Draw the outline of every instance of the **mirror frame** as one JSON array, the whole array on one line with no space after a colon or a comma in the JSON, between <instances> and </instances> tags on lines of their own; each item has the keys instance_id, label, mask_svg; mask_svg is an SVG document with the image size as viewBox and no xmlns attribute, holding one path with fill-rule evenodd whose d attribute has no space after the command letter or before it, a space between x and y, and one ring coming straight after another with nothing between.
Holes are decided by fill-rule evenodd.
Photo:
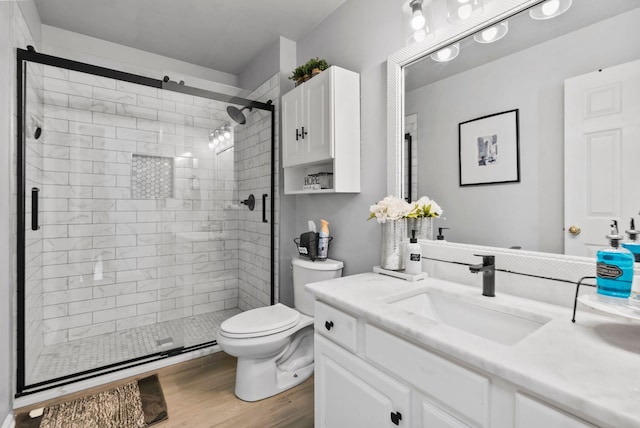
<instances>
[{"instance_id":1,"label":"mirror frame","mask_svg":"<svg viewBox=\"0 0 640 428\"><path fill-rule=\"evenodd\" d=\"M466 21L455 24L450 24L443 28L436 31L436 37L433 41L414 44L401 49L389 56L387 62L387 194L401 197L404 186L404 159L403 152L404 130L404 78L403 67L444 47L460 40L522 11L545 0L493 0L484 6L483 13Z\"/></svg>"}]
</instances>

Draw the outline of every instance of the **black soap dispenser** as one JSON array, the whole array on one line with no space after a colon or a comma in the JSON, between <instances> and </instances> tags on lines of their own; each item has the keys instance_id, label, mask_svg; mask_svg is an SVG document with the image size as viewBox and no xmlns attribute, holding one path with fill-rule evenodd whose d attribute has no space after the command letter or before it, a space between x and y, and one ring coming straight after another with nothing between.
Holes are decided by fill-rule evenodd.
<instances>
[{"instance_id":1,"label":"black soap dispenser","mask_svg":"<svg viewBox=\"0 0 640 428\"><path fill-rule=\"evenodd\" d=\"M443 230L447 230L450 228L444 227L439 227L438 230L438 234L436 238L436 240L444 240Z\"/></svg>"}]
</instances>

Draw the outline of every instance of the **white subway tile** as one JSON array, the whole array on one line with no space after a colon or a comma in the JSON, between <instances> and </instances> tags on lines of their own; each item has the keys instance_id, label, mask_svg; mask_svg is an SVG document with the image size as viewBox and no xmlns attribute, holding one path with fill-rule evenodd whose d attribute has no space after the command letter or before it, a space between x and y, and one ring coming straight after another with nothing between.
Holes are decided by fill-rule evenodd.
<instances>
[{"instance_id":1,"label":"white subway tile","mask_svg":"<svg viewBox=\"0 0 640 428\"><path fill-rule=\"evenodd\" d=\"M128 282L126 283L116 283L107 285L97 286L93 287L93 298L97 298L113 296L117 296L123 294L130 294L136 292L136 282Z\"/></svg>"},{"instance_id":2,"label":"white subway tile","mask_svg":"<svg viewBox=\"0 0 640 428\"><path fill-rule=\"evenodd\" d=\"M128 258L147 257L156 255L156 246L152 245L147 246L143 246L121 247L116 249L116 257L119 259L124 258Z\"/></svg>"},{"instance_id":3,"label":"white subway tile","mask_svg":"<svg viewBox=\"0 0 640 428\"><path fill-rule=\"evenodd\" d=\"M136 315L136 306L125 306L112 309L108 309L103 311L98 311L93 313L93 321L97 323L115 320L125 318L131 317Z\"/></svg>"},{"instance_id":4,"label":"white subway tile","mask_svg":"<svg viewBox=\"0 0 640 428\"><path fill-rule=\"evenodd\" d=\"M92 163L88 161L78 160L56 159L52 159L45 158L43 161L43 170L46 171L62 172L85 173L92 173Z\"/></svg>"},{"instance_id":5,"label":"white subway tile","mask_svg":"<svg viewBox=\"0 0 640 428\"><path fill-rule=\"evenodd\" d=\"M91 337L102 335L110 333L115 332L116 325L115 321L110 321L108 322L73 328L68 329L68 336L70 341Z\"/></svg>"},{"instance_id":6,"label":"white subway tile","mask_svg":"<svg viewBox=\"0 0 640 428\"><path fill-rule=\"evenodd\" d=\"M40 198L40 205L39 209L43 212L68 211L68 200L64 199ZM26 202L29 203L30 201L30 196Z\"/></svg>"},{"instance_id":7,"label":"white subway tile","mask_svg":"<svg viewBox=\"0 0 640 428\"><path fill-rule=\"evenodd\" d=\"M151 279L155 279L158 277L157 268L150 268L148 269L134 269L136 270L117 272L116 275L116 282L142 281Z\"/></svg>"},{"instance_id":8,"label":"white subway tile","mask_svg":"<svg viewBox=\"0 0 640 428\"><path fill-rule=\"evenodd\" d=\"M91 213L83 212L45 212L42 217L43 217L42 225L63 225L82 224L91 223Z\"/></svg>"},{"instance_id":9,"label":"white subway tile","mask_svg":"<svg viewBox=\"0 0 640 428\"><path fill-rule=\"evenodd\" d=\"M157 296L156 291L149 291L143 292L130 294L126 294L117 296L117 306L128 306L134 304L140 304L157 301Z\"/></svg>"},{"instance_id":10,"label":"white subway tile","mask_svg":"<svg viewBox=\"0 0 640 428\"><path fill-rule=\"evenodd\" d=\"M65 120L50 118L43 118L43 133L45 136L48 132L69 133L69 121Z\"/></svg>"},{"instance_id":11,"label":"white subway tile","mask_svg":"<svg viewBox=\"0 0 640 428\"><path fill-rule=\"evenodd\" d=\"M44 144L42 152L42 156L46 158L69 159L69 147L54 145Z\"/></svg>"},{"instance_id":12,"label":"white subway tile","mask_svg":"<svg viewBox=\"0 0 640 428\"><path fill-rule=\"evenodd\" d=\"M138 281L137 286L137 291L139 292L155 290L170 288L176 287L176 278L165 278L159 279L155 278L155 279L146 280L142 280Z\"/></svg>"},{"instance_id":13,"label":"white subway tile","mask_svg":"<svg viewBox=\"0 0 640 428\"><path fill-rule=\"evenodd\" d=\"M122 103L136 105L137 103L137 99L135 94L114 90L107 89L103 88L93 88L93 97L97 99L119 103Z\"/></svg>"},{"instance_id":14,"label":"white subway tile","mask_svg":"<svg viewBox=\"0 0 640 428\"><path fill-rule=\"evenodd\" d=\"M136 151L141 154L157 156L167 156L171 157L175 156L176 152L176 147L171 145L154 143L142 142L138 142Z\"/></svg>"},{"instance_id":15,"label":"white subway tile","mask_svg":"<svg viewBox=\"0 0 640 428\"><path fill-rule=\"evenodd\" d=\"M145 315L149 315L153 314L155 318L155 314L161 310L161 307L160 302L148 302L150 303L145 303L137 305L137 312L139 316Z\"/></svg>"},{"instance_id":16,"label":"white subway tile","mask_svg":"<svg viewBox=\"0 0 640 428\"><path fill-rule=\"evenodd\" d=\"M131 175L131 166L127 164L108 162L99 162L93 161L93 173L98 174L126 175Z\"/></svg>"},{"instance_id":17,"label":"white subway tile","mask_svg":"<svg viewBox=\"0 0 640 428\"><path fill-rule=\"evenodd\" d=\"M68 251L68 258L70 263L84 262L95 261L101 259L105 261L110 260L115 258L115 249L107 249L80 250Z\"/></svg>"},{"instance_id":18,"label":"white subway tile","mask_svg":"<svg viewBox=\"0 0 640 428\"><path fill-rule=\"evenodd\" d=\"M121 187L130 188L131 186L131 177L129 176L128 176L121 175L117 176L117 187Z\"/></svg>"},{"instance_id":19,"label":"white subway tile","mask_svg":"<svg viewBox=\"0 0 640 428\"><path fill-rule=\"evenodd\" d=\"M175 134L175 124L160 122L156 120L137 119L137 129L161 133Z\"/></svg>"},{"instance_id":20,"label":"white subway tile","mask_svg":"<svg viewBox=\"0 0 640 428\"><path fill-rule=\"evenodd\" d=\"M61 291L47 292L43 293L43 305L48 305L67 304L71 302L82 301L86 300L91 299L92 294L92 290L89 288L82 288L78 289Z\"/></svg>"},{"instance_id":21,"label":"white subway tile","mask_svg":"<svg viewBox=\"0 0 640 428\"><path fill-rule=\"evenodd\" d=\"M71 147L85 147L90 148L92 144L92 137L51 131L47 130L41 137L46 145L57 145Z\"/></svg>"},{"instance_id":22,"label":"white subway tile","mask_svg":"<svg viewBox=\"0 0 640 428\"><path fill-rule=\"evenodd\" d=\"M129 152L134 152L136 149L136 143L132 141L126 140L121 140L110 138L93 137L93 148L98 149Z\"/></svg>"},{"instance_id":23,"label":"white subway tile","mask_svg":"<svg viewBox=\"0 0 640 428\"><path fill-rule=\"evenodd\" d=\"M116 199L127 199L131 197L131 190L126 188L110 187L93 187L93 197L97 199L105 199L109 198Z\"/></svg>"},{"instance_id":24,"label":"white subway tile","mask_svg":"<svg viewBox=\"0 0 640 428\"><path fill-rule=\"evenodd\" d=\"M194 315L198 315L211 312L219 311L224 309L224 303L222 300L217 302L212 302L196 305L192 308Z\"/></svg>"},{"instance_id":25,"label":"white subway tile","mask_svg":"<svg viewBox=\"0 0 640 428\"><path fill-rule=\"evenodd\" d=\"M109 211L115 209L115 201L113 200L102 199L98 200L94 199L69 199L69 211ZM86 223L92 223L91 218L90 217Z\"/></svg>"},{"instance_id":26,"label":"white subway tile","mask_svg":"<svg viewBox=\"0 0 640 428\"><path fill-rule=\"evenodd\" d=\"M115 225L109 224L91 224L87 225L76 225L69 229L69 237L76 237L85 236L89 237L98 236L111 235L115 235Z\"/></svg>"},{"instance_id":27,"label":"white subway tile","mask_svg":"<svg viewBox=\"0 0 640 428\"><path fill-rule=\"evenodd\" d=\"M42 254L42 262L41 262L43 266L52 265L64 264L68 263L68 253L65 251L61 251L59 252L46 252Z\"/></svg>"},{"instance_id":28,"label":"white subway tile","mask_svg":"<svg viewBox=\"0 0 640 428\"><path fill-rule=\"evenodd\" d=\"M70 107L69 101L69 95L65 94L48 91L44 90L43 93L43 101L45 105L52 105L66 107ZM71 106L72 108L76 106Z\"/></svg>"},{"instance_id":29,"label":"white subway tile","mask_svg":"<svg viewBox=\"0 0 640 428\"><path fill-rule=\"evenodd\" d=\"M117 128L117 139L131 140L143 142L153 143L157 143L158 139L158 134L154 132L138 130L134 130L125 128Z\"/></svg>"},{"instance_id":30,"label":"white subway tile","mask_svg":"<svg viewBox=\"0 0 640 428\"><path fill-rule=\"evenodd\" d=\"M86 325L90 325L92 322L92 314L80 314L78 315L70 316L48 319L43 321L43 333L49 333L57 331Z\"/></svg>"},{"instance_id":31,"label":"white subway tile","mask_svg":"<svg viewBox=\"0 0 640 428\"><path fill-rule=\"evenodd\" d=\"M92 98L88 98L70 95L68 101L70 107L96 112L116 114L116 103L102 100L97 100Z\"/></svg>"},{"instance_id":32,"label":"white subway tile","mask_svg":"<svg viewBox=\"0 0 640 428\"><path fill-rule=\"evenodd\" d=\"M128 92L142 95L150 97L158 97L158 90L159 89L143 85L127 82L122 81L118 80L116 84L116 89L120 91Z\"/></svg>"},{"instance_id":33,"label":"white subway tile","mask_svg":"<svg viewBox=\"0 0 640 428\"><path fill-rule=\"evenodd\" d=\"M134 317L124 319L116 320L116 327L117 331L125 330L138 327L155 324L157 322L155 313L150 313L152 314L141 315Z\"/></svg>"},{"instance_id":34,"label":"white subway tile","mask_svg":"<svg viewBox=\"0 0 640 428\"><path fill-rule=\"evenodd\" d=\"M158 111L158 120L165 122L173 123L181 125L189 125L189 126L193 125L193 120L194 122L193 116L187 115L181 113L177 113L164 111Z\"/></svg>"},{"instance_id":35,"label":"white subway tile","mask_svg":"<svg viewBox=\"0 0 640 428\"><path fill-rule=\"evenodd\" d=\"M62 317L69 315L68 310L68 304L64 303L63 304L44 306L43 309L43 319L57 318Z\"/></svg>"},{"instance_id":36,"label":"white subway tile","mask_svg":"<svg viewBox=\"0 0 640 428\"><path fill-rule=\"evenodd\" d=\"M115 297L106 297L104 298L92 299L84 301L77 302L73 302L69 303L69 314L74 315L82 313L94 312L96 311L110 309L115 307L116 303Z\"/></svg>"},{"instance_id":37,"label":"white subway tile","mask_svg":"<svg viewBox=\"0 0 640 428\"><path fill-rule=\"evenodd\" d=\"M193 315L193 309L190 307L186 308L180 308L172 310L164 310L157 313L158 321L159 322L165 321L169 321L182 318L189 317Z\"/></svg>"},{"instance_id":38,"label":"white subway tile","mask_svg":"<svg viewBox=\"0 0 640 428\"><path fill-rule=\"evenodd\" d=\"M91 248L92 244L91 238L48 238L43 240L43 247L44 251L65 251L79 249L86 249Z\"/></svg>"},{"instance_id":39,"label":"white subway tile","mask_svg":"<svg viewBox=\"0 0 640 428\"><path fill-rule=\"evenodd\" d=\"M68 227L65 223L65 225L49 225L41 228L43 234L43 238L63 238L68 237Z\"/></svg>"},{"instance_id":40,"label":"white subway tile","mask_svg":"<svg viewBox=\"0 0 640 428\"><path fill-rule=\"evenodd\" d=\"M93 263L74 263L70 264L58 265L43 266L42 271L42 278L55 278L72 276L77 275L87 275L93 273Z\"/></svg>"},{"instance_id":41,"label":"white subway tile","mask_svg":"<svg viewBox=\"0 0 640 428\"><path fill-rule=\"evenodd\" d=\"M69 133L74 134L102 137L111 138L115 138L116 134L116 129L112 126L107 126L103 125L86 123L78 122L69 122Z\"/></svg>"},{"instance_id":42,"label":"white subway tile","mask_svg":"<svg viewBox=\"0 0 640 428\"><path fill-rule=\"evenodd\" d=\"M43 76L63 80L68 80L69 70L63 68L47 65L43 65Z\"/></svg>"},{"instance_id":43,"label":"white subway tile","mask_svg":"<svg viewBox=\"0 0 640 428\"><path fill-rule=\"evenodd\" d=\"M49 118L67 120L79 122L84 122L91 123L92 119L92 113L85 110L70 108L59 106L48 105L44 104L44 117Z\"/></svg>"},{"instance_id":44,"label":"white subway tile","mask_svg":"<svg viewBox=\"0 0 640 428\"><path fill-rule=\"evenodd\" d=\"M117 200L117 211L156 211L156 200Z\"/></svg>"},{"instance_id":45,"label":"white subway tile","mask_svg":"<svg viewBox=\"0 0 640 428\"><path fill-rule=\"evenodd\" d=\"M103 125L118 127L129 128L136 129L137 123L135 118L127 117L120 115L121 113L117 111L117 115L113 114L94 112L93 115L93 123Z\"/></svg>"},{"instance_id":46,"label":"white subway tile","mask_svg":"<svg viewBox=\"0 0 640 428\"><path fill-rule=\"evenodd\" d=\"M131 223L136 221L136 212L125 212L115 211L111 212L107 211L108 212L92 212L93 216L92 223Z\"/></svg>"},{"instance_id":47,"label":"white subway tile","mask_svg":"<svg viewBox=\"0 0 640 428\"><path fill-rule=\"evenodd\" d=\"M70 70L68 79L73 82L75 82L102 88L115 89L116 87L116 80L114 79L104 77L76 71Z\"/></svg>"},{"instance_id":48,"label":"white subway tile","mask_svg":"<svg viewBox=\"0 0 640 428\"><path fill-rule=\"evenodd\" d=\"M44 89L48 91L61 93L73 95L78 95L86 97L92 97L92 87L88 85L48 77L44 77L43 81Z\"/></svg>"},{"instance_id":49,"label":"white subway tile","mask_svg":"<svg viewBox=\"0 0 640 428\"><path fill-rule=\"evenodd\" d=\"M117 114L122 116L137 118L142 119L157 120L158 114L156 109L147 108L145 107L135 106L124 104L117 104Z\"/></svg>"},{"instance_id":50,"label":"white subway tile","mask_svg":"<svg viewBox=\"0 0 640 428\"><path fill-rule=\"evenodd\" d=\"M136 245L136 235L121 235L119 236L109 236L93 237L93 248L112 248Z\"/></svg>"},{"instance_id":51,"label":"white subway tile","mask_svg":"<svg viewBox=\"0 0 640 428\"><path fill-rule=\"evenodd\" d=\"M156 223L123 223L117 225L116 230L116 234L120 235L125 234L156 234Z\"/></svg>"},{"instance_id":52,"label":"white subway tile","mask_svg":"<svg viewBox=\"0 0 640 428\"><path fill-rule=\"evenodd\" d=\"M67 342L67 330L61 330L43 334L43 346L49 346L61 343Z\"/></svg>"},{"instance_id":53,"label":"white subway tile","mask_svg":"<svg viewBox=\"0 0 640 428\"><path fill-rule=\"evenodd\" d=\"M115 187L116 183L116 175L109 175L86 173L70 173L69 176L69 184L74 185L102 186Z\"/></svg>"}]
</instances>

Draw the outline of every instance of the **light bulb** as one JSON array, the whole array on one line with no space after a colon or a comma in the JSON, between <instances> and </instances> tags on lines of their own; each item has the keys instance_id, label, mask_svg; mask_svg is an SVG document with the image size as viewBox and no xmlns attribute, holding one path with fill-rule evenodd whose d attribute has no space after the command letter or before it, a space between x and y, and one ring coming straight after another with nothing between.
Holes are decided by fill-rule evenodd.
<instances>
[{"instance_id":1,"label":"light bulb","mask_svg":"<svg viewBox=\"0 0 640 428\"><path fill-rule=\"evenodd\" d=\"M213 130L212 129L209 133L209 141L212 142L213 142L215 135Z\"/></svg>"},{"instance_id":2,"label":"light bulb","mask_svg":"<svg viewBox=\"0 0 640 428\"><path fill-rule=\"evenodd\" d=\"M415 30L413 37L416 42L420 42L426 39L426 33L424 29L420 29L416 31Z\"/></svg>"},{"instance_id":3,"label":"light bulb","mask_svg":"<svg viewBox=\"0 0 640 428\"><path fill-rule=\"evenodd\" d=\"M231 138L231 133L230 128L229 126L225 126L223 132L224 138L228 140L229 139Z\"/></svg>"},{"instance_id":4,"label":"light bulb","mask_svg":"<svg viewBox=\"0 0 640 428\"><path fill-rule=\"evenodd\" d=\"M549 0L542 5L541 8L542 14L548 17L549 17L553 16L558 10L560 6L560 4L559 0Z\"/></svg>"},{"instance_id":5,"label":"light bulb","mask_svg":"<svg viewBox=\"0 0 640 428\"><path fill-rule=\"evenodd\" d=\"M467 4L460 6L457 10L457 14L459 19L461 20L465 20L469 18L470 17L473 10L471 5Z\"/></svg>"},{"instance_id":6,"label":"light bulb","mask_svg":"<svg viewBox=\"0 0 640 428\"><path fill-rule=\"evenodd\" d=\"M497 27L493 26L488 29L484 30L481 34L483 40L488 41L489 41L493 40L496 36L498 32L498 31Z\"/></svg>"},{"instance_id":7,"label":"light bulb","mask_svg":"<svg viewBox=\"0 0 640 428\"><path fill-rule=\"evenodd\" d=\"M418 30L423 28L424 27L426 22L425 18L420 9L418 9L413 12L411 21L411 25L414 30Z\"/></svg>"},{"instance_id":8,"label":"light bulb","mask_svg":"<svg viewBox=\"0 0 640 428\"><path fill-rule=\"evenodd\" d=\"M457 57L459 53L459 43L456 43L444 48L432 54L431 53L431 57L434 61L441 62L445 62L450 61Z\"/></svg>"},{"instance_id":9,"label":"light bulb","mask_svg":"<svg viewBox=\"0 0 640 428\"><path fill-rule=\"evenodd\" d=\"M508 23L509 22L505 21L500 23L486 29L481 32L474 35L474 40L479 43L491 43L499 40L503 38L507 34L508 30Z\"/></svg>"},{"instance_id":10,"label":"light bulb","mask_svg":"<svg viewBox=\"0 0 640 428\"><path fill-rule=\"evenodd\" d=\"M451 23L455 23L466 20L481 13L483 9L484 0L447 0L448 20Z\"/></svg>"},{"instance_id":11,"label":"light bulb","mask_svg":"<svg viewBox=\"0 0 640 428\"><path fill-rule=\"evenodd\" d=\"M210 142L208 145L209 149L212 151L213 151L215 147L215 143L214 142Z\"/></svg>"}]
</instances>

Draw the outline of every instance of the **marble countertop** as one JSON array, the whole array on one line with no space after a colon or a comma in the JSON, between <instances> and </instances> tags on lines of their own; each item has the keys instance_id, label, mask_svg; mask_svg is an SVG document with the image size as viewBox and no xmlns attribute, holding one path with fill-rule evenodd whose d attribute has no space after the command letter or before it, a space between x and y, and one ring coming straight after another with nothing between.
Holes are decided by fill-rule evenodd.
<instances>
[{"instance_id":1,"label":"marble countertop","mask_svg":"<svg viewBox=\"0 0 640 428\"><path fill-rule=\"evenodd\" d=\"M498 289L494 298L483 297L477 288L432 278L416 282L410 282L374 273L366 273L306 285L307 289L318 299L342 309L398 335L421 345L428 350L434 350L519 386L576 415L599 425L615 427L640 427L640 324L583 310L579 305L575 324L571 322L572 309L501 293ZM504 345L397 308L387 303L428 290L432 290L484 306L508 308L511 313L534 313L551 320L514 345Z\"/></svg>"}]
</instances>

